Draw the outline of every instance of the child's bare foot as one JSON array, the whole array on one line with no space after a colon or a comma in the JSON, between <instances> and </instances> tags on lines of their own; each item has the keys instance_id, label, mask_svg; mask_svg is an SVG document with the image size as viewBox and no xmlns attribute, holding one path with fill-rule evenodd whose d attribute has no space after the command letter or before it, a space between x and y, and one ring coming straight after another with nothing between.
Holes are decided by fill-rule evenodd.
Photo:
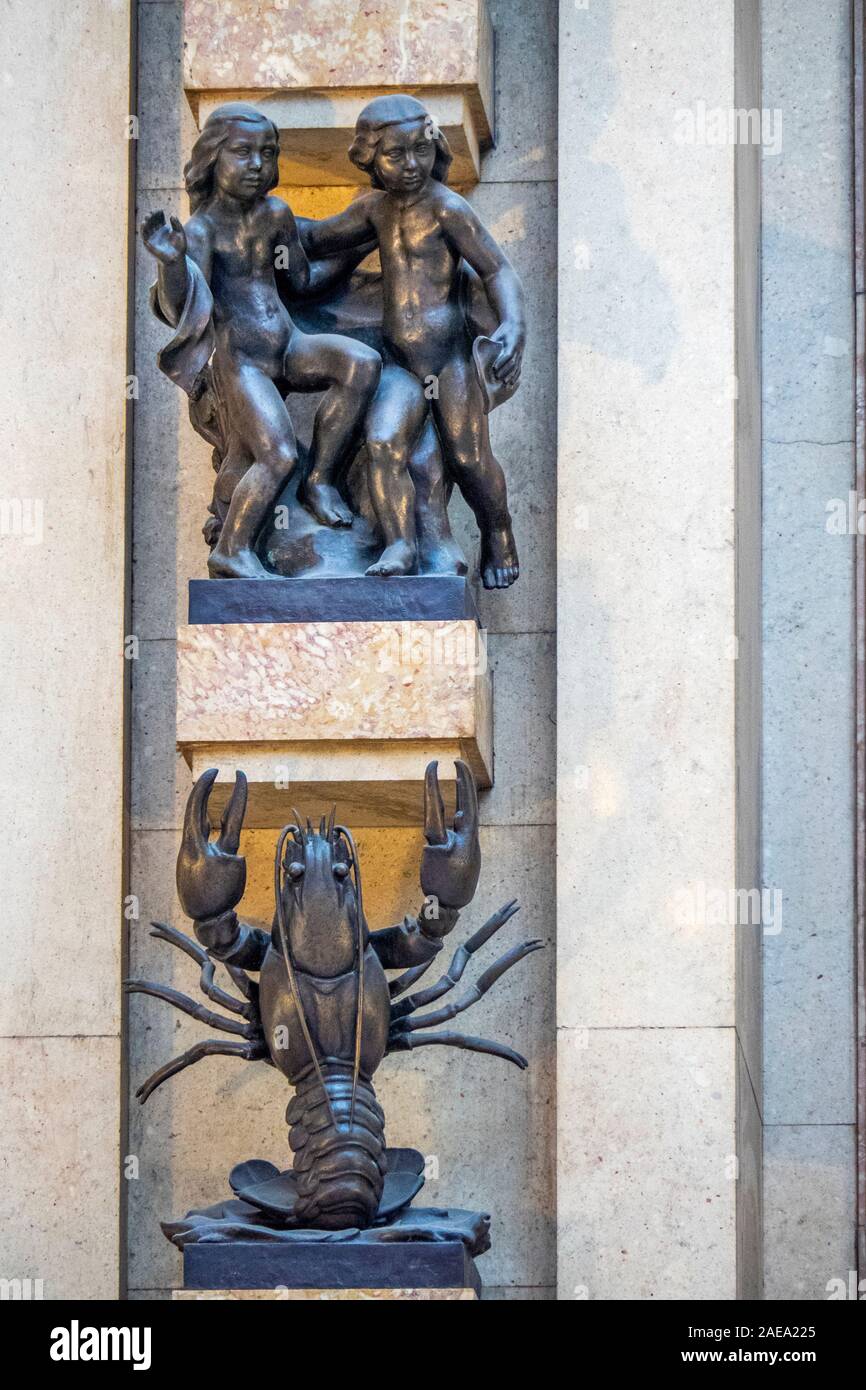
<instances>
[{"instance_id":1,"label":"child's bare foot","mask_svg":"<svg viewBox=\"0 0 866 1390\"><path fill-rule=\"evenodd\" d=\"M467 562L456 542L451 538L439 540L422 555L422 565L425 573L447 575L465 575L468 570Z\"/></svg>"},{"instance_id":2,"label":"child's bare foot","mask_svg":"<svg viewBox=\"0 0 866 1390\"><path fill-rule=\"evenodd\" d=\"M399 540L386 547L378 561L365 571L368 576L386 577L411 574L416 562L416 547L405 541Z\"/></svg>"},{"instance_id":3,"label":"child's bare foot","mask_svg":"<svg viewBox=\"0 0 866 1390\"><path fill-rule=\"evenodd\" d=\"M301 491L300 500L321 524L332 527L351 527L354 519L352 512L333 485L318 482L308 478Z\"/></svg>"},{"instance_id":4,"label":"child's bare foot","mask_svg":"<svg viewBox=\"0 0 866 1390\"><path fill-rule=\"evenodd\" d=\"M515 540L510 525L489 531L482 539L481 570L483 586L487 589L506 588L515 582L519 575L519 563Z\"/></svg>"},{"instance_id":5,"label":"child's bare foot","mask_svg":"<svg viewBox=\"0 0 866 1390\"><path fill-rule=\"evenodd\" d=\"M208 563L208 570L211 578L266 579L272 577L255 554L250 550L241 550L235 555L224 555L217 545L211 553Z\"/></svg>"}]
</instances>

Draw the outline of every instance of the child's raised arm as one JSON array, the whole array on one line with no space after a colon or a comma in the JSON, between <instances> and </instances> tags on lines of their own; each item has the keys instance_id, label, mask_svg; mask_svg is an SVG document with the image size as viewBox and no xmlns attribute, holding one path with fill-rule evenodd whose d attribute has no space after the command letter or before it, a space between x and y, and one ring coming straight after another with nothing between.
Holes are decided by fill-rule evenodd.
<instances>
[{"instance_id":1,"label":"child's raised arm","mask_svg":"<svg viewBox=\"0 0 866 1390\"><path fill-rule=\"evenodd\" d=\"M158 296L160 308L167 322L176 326L181 316L189 288L189 279L186 263L187 256L194 260L209 284L211 271L212 249L209 236L203 227L192 218L186 229L174 215L167 223L163 210L159 209L148 216L142 225L141 234L145 245L158 262Z\"/></svg>"}]
</instances>

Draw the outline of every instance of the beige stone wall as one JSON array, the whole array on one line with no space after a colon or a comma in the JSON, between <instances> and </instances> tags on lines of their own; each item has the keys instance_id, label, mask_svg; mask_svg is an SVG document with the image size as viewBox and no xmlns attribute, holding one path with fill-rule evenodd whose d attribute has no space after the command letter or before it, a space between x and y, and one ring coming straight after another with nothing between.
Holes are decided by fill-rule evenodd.
<instances>
[{"instance_id":1,"label":"beige stone wall","mask_svg":"<svg viewBox=\"0 0 866 1390\"><path fill-rule=\"evenodd\" d=\"M753 182L744 177L739 192L752 203L736 205L737 154L733 142L690 138L683 114L736 108L738 28L748 25L754 41L758 8L752 0L672 0L649 15L642 0L561 5L560 66L559 524L558 883L558 953L558 1230L560 1298L669 1299L735 1298L737 1287L737 1158L740 1162L740 1262L754 1270L760 1142L755 1094L759 1000L749 976L737 992L736 947L748 932L706 910L707 897L760 886L737 875L757 872L756 731L745 716L755 688L756 534L755 362L757 221Z\"/></svg>"},{"instance_id":2,"label":"beige stone wall","mask_svg":"<svg viewBox=\"0 0 866 1390\"><path fill-rule=\"evenodd\" d=\"M0 1125L3 1180L0 1192L0 1278L41 1280L44 1298L112 1298L118 1291L121 1103L120 994L122 924L126 470L126 354L130 72L130 15L127 0L77 0L51 5L12 0L2 10L1 168L5 207L0 282L5 328L0 340L0 432L3 442L0 608L3 650L0 714L5 825L0 840L0 879L3 885L3 965L0 989Z\"/></svg>"},{"instance_id":3,"label":"beige stone wall","mask_svg":"<svg viewBox=\"0 0 866 1390\"><path fill-rule=\"evenodd\" d=\"M504 1039L530 1056L530 1071L521 1074L496 1060L437 1049L387 1061L375 1078L388 1118L388 1142L413 1145L438 1159L439 1177L424 1189L428 1201L480 1207L493 1213L494 1249L480 1262L482 1277L493 1293L511 1297L550 1297L555 1279L555 1210L553 1189L554 983L554 626L556 141L556 5L550 0L497 0L489 6L497 32L497 147L485 157L472 201L508 251L527 284L531 335L521 394L493 418L494 444L506 465L523 565L521 581L506 595L480 597L495 681L496 786L482 798L484 870L479 892L457 940L512 895L524 904L507 937L541 936L549 945L506 978L472 1013L472 1031ZM130 927L131 972L195 991L195 970L146 934L151 917L185 925L172 884L180 818L191 778L175 751L175 630L186 618L186 580L205 575L206 550L199 533L213 481L208 448L191 431L181 396L157 371L153 357L165 334L147 312L146 291L153 272L140 249L136 279L136 367L142 384L135 429L134 629L142 643L134 674L132 886L141 903L141 919ZM143 1112L132 1102L130 1148L141 1158L141 1179L129 1187L129 1282L132 1297L154 1297L180 1282L180 1258L159 1231L159 1220L222 1195L230 1165L248 1156L287 1160L283 1087L268 1068L210 1058L157 1092ZM186 216L180 173L196 131L182 88L181 6L173 0L142 0L139 6L140 127L137 220L156 206ZM375 927L397 919L418 900L419 830L357 828L368 917ZM135 1086L157 1065L202 1035L202 1027L151 1000L135 999L130 1006L130 1075ZM248 915L271 920L273 832L251 831L241 844L249 864ZM288 192L297 212L320 214L345 201L346 189ZM477 543L465 509L458 505L457 527L477 565Z\"/></svg>"},{"instance_id":4,"label":"beige stone wall","mask_svg":"<svg viewBox=\"0 0 866 1390\"><path fill-rule=\"evenodd\" d=\"M764 941L765 1191L766 1296L773 1299L821 1300L856 1266L856 1027L854 875L856 862L854 662L854 539L829 520L856 485L854 367L854 171L850 78L852 67L851 5L847 1L763 0L764 105L784 115L782 146L763 157L764 586L764 865L766 882L784 892L783 930Z\"/></svg>"}]
</instances>

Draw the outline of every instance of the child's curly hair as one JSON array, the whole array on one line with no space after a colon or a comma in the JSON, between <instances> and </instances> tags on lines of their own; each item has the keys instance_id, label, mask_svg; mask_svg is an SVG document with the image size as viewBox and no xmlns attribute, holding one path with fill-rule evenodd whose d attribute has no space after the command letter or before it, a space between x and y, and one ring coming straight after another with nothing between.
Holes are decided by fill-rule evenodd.
<instances>
[{"instance_id":1,"label":"child's curly hair","mask_svg":"<svg viewBox=\"0 0 866 1390\"><path fill-rule=\"evenodd\" d=\"M373 187L381 187L374 170L374 158L386 127L423 120L429 122L436 151L431 177L445 184L452 159L452 154L446 138L422 103L404 93L377 97L363 108L356 121L355 138L348 152L351 162L370 176Z\"/></svg>"},{"instance_id":2,"label":"child's curly hair","mask_svg":"<svg viewBox=\"0 0 866 1390\"><path fill-rule=\"evenodd\" d=\"M226 103L214 110L207 119L201 132L193 147L190 159L184 167L184 179L192 213L211 197L213 190L213 172L220 150L228 138L231 125L241 122L265 124L271 127L278 156L279 152L279 132L272 121L249 104L241 102ZM267 191L278 183L278 173L275 167L275 176Z\"/></svg>"}]
</instances>

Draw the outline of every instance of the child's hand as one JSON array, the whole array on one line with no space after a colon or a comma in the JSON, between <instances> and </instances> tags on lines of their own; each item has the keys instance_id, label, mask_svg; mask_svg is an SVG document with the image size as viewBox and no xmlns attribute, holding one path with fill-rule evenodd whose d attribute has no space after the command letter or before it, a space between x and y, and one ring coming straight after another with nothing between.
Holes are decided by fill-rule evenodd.
<instances>
[{"instance_id":1,"label":"child's hand","mask_svg":"<svg viewBox=\"0 0 866 1390\"><path fill-rule=\"evenodd\" d=\"M154 257L166 265L176 264L185 257L187 249L187 241L185 232L181 223L176 217L172 216L169 224L166 220L164 212L160 209L149 215L142 224L141 233L145 245Z\"/></svg>"},{"instance_id":2,"label":"child's hand","mask_svg":"<svg viewBox=\"0 0 866 1390\"><path fill-rule=\"evenodd\" d=\"M501 344L501 350L493 366L493 374L508 387L516 386L519 380L525 346L525 330L522 325L511 320L504 320L491 336L492 340Z\"/></svg>"}]
</instances>

